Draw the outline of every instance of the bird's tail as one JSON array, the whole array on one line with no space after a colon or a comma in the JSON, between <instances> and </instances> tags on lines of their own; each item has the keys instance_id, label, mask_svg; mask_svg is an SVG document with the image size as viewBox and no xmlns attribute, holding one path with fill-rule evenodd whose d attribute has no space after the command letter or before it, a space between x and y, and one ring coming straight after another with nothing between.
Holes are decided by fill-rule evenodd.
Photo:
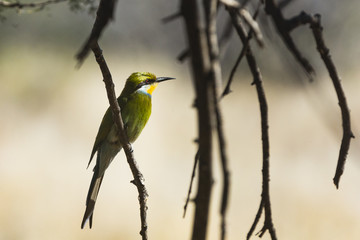
<instances>
[{"instance_id":1,"label":"bird's tail","mask_svg":"<svg viewBox=\"0 0 360 240\"><path fill-rule=\"evenodd\" d=\"M92 221L95 204L99 191L104 175L104 171L101 175L99 169L99 165L97 164L94 169L94 173L91 182L87 197L86 204L86 208L83 219L81 224L81 228L83 229L87 221L88 219L90 228L92 227Z\"/></svg>"}]
</instances>

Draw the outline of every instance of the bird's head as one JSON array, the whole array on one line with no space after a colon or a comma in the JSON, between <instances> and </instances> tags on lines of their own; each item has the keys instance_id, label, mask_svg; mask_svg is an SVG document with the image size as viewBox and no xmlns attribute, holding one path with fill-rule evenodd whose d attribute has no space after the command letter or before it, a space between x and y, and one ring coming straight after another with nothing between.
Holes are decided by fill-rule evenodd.
<instances>
[{"instance_id":1,"label":"bird's head","mask_svg":"<svg viewBox=\"0 0 360 240\"><path fill-rule=\"evenodd\" d=\"M121 95L126 94L131 94L137 91L147 94L151 95L157 86L159 82L162 82L168 80L174 79L175 78L167 77L157 77L153 74L148 72L135 72L130 75L125 84L125 86Z\"/></svg>"}]
</instances>

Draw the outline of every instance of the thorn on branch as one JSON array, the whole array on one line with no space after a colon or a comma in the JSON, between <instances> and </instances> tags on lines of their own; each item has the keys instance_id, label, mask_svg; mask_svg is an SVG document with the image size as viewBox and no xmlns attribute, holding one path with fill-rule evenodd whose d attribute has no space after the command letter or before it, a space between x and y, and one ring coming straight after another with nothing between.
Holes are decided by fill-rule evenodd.
<instances>
[{"instance_id":1,"label":"thorn on branch","mask_svg":"<svg viewBox=\"0 0 360 240\"><path fill-rule=\"evenodd\" d=\"M181 17L182 15L183 14L179 11L180 12L177 12L168 16L167 16L163 18L162 19L161 21L165 24L175 20Z\"/></svg>"}]
</instances>

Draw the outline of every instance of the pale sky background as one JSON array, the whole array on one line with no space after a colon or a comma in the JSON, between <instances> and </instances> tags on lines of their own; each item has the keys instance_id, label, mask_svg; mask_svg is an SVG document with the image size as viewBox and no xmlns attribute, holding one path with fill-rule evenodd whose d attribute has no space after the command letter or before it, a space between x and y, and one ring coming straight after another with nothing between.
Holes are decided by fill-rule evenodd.
<instances>
[{"instance_id":1,"label":"pale sky background","mask_svg":"<svg viewBox=\"0 0 360 240\"><path fill-rule=\"evenodd\" d=\"M18 15L12 11L3 13L7 18L0 27L0 240L17 239L140 239L140 222L136 188L130 183L132 177L123 152L118 155L106 173L95 210L93 228L81 230L80 225L85 208L85 201L92 174L92 167L86 168L97 130L108 103L100 72L91 54L80 69L76 69L74 56L90 32L94 19L85 12L72 13L63 2L40 12L30 13L23 9ZM269 108L271 171L270 189L274 224L279 239L335 240L340 239L356 240L360 238L360 190L359 137L360 102L358 95L360 88L358 63L360 59L358 1L297 1L285 14L289 16L302 10L323 15L324 33L334 61L338 68L350 108L355 138L352 142L344 174L338 191L332 183L342 134L340 112L332 84L317 52L307 26L293 32L317 72L315 82L309 83L302 71L286 70L297 65L270 29L262 29L267 36L265 49L261 50L254 46L263 75ZM161 84L154 93L152 117L134 146L136 158L144 175L149 194L148 205L149 239L164 240L177 240L190 239L194 207L190 204L186 219L181 218L196 150L196 111L191 107L194 97L188 62L180 64L175 58L186 46L183 22L179 20L163 26L160 19L178 10L179 1L153 1L146 3L140 0L118 1L116 19L105 31L100 41L119 94L128 75L136 71L150 71L160 76L176 77L177 80ZM228 217L228 240L245 239L258 207L261 191L261 148L259 108L255 88L250 85L252 81L244 61L232 87L233 93L221 101L231 175L231 192ZM218 153L214 152L215 178L208 240L219 239L221 178ZM224 55L223 77L227 79L231 67L240 50L235 37ZM263 226L261 218L257 232ZM262 239L271 239L266 233Z\"/></svg>"}]
</instances>

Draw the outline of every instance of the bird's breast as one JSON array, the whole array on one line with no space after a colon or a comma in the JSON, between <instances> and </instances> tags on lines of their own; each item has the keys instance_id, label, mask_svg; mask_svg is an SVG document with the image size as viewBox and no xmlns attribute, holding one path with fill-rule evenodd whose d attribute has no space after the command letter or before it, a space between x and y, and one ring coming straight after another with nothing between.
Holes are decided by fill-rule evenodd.
<instances>
[{"instance_id":1,"label":"bird's breast","mask_svg":"<svg viewBox=\"0 0 360 240\"><path fill-rule=\"evenodd\" d=\"M126 129L128 137L130 142L134 142L140 134L147 122L151 114L151 96L150 94L137 91L131 95L125 105L122 109L122 116Z\"/></svg>"}]
</instances>

